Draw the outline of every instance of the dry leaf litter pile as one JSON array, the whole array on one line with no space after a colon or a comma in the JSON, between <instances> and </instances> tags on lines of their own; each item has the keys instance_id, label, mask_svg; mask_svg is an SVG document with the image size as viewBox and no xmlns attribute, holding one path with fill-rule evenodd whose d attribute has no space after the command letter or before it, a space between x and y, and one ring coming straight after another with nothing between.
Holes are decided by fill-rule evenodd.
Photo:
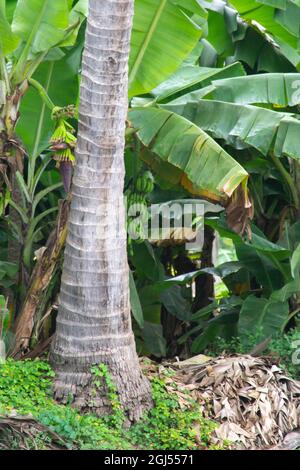
<instances>
[{"instance_id":1,"label":"dry leaf litter pile","mask_svg":"<svg viewBox=\"0 0 300 470\"><path fill-rule=\"evenodd\" d=\"M269 358L260 358L249 356L239 356L223 357L212 359L201 355L188 360L167 365L176 371L176 375L170 380L189 390L192 395L200 404L204 417L216 420L220 425L215 432L216 443L227 439L233 444L233 448L249 449L268 448L280 445L289 448L300 447L300 383L290 378L276 365ZM177 390L172 391L178 394Z\"/></svg>"}]
</instances>

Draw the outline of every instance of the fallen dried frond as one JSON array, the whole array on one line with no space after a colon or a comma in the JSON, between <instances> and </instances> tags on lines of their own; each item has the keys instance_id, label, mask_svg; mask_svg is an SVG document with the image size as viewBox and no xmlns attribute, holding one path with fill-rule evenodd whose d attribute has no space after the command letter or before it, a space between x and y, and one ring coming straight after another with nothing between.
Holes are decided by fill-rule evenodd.
<instances>
[{"instance_id":1,"label":"fallen dried frond","mask_svg":"<svg viewBox=\"0 0 300 470\"><path fill-rule=\"evenodd\" d=\"M284 436L300 426L300 383L286 376L284 372L268 358L258 358L250 356L235 356L233 357L221 357L203 364L188 366L177 373L176 377L187 386L193 385L197 391L198 399L201 404L203 415L216 420L222 425L215 432L218 439L234 442L245 448L260 448L275 445L283 441ZM176 363L172 366L176 369Z\"/></svg>"},{"instance_id":2,"label":"fallen dried frond","mask_svg":"<svg viewBox=\"0 0 300 470\"><path fill-rule=\"evenodd\" d=\"M0 450L39 450L43 449L52 450L57 450L68 449L63 439L50 429L38 422L31 416L20 416L16 414L12 414L9 416L0 415Z\"/></svg>"}]
</instances>

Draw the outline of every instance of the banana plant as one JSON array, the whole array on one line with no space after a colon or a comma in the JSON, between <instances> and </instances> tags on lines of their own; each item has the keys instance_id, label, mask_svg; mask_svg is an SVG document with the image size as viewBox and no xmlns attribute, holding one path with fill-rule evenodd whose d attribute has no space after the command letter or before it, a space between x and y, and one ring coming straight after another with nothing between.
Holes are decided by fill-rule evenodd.
<instances>
[{"instance_id":1,"label":"banana plant","mask_svg":"<svg viewBox=\"0 0 300 470\"><path fill-rule=\"evenodd\" d=\"M55 123L51 118L53 103L49 96L61 107L76 101L78 90L78 81L77 77L83 40L79 41L79 47L74 48L80 28L87 14L88 0L69 1L0 0L0 22L1 28L0 51L0 78L3 90L3 100L0 105L0 187L2 210L8 222L13 236L8 240L10 261L23 264L27 273L22 279L26 285L32 268L34 240L40 238L43 230L54 219L50 216L57 210L56 204L52 207L42 206L46 198L51 197L53 203L56 197L51 195L55 190L58 195L62 183L57 181L50 184L48 188L41 183L50 160L46 155L39 156L49 145L49 140L54 130ZM62 81L67 80L69 92L64 96Z\"/></svg>"},{"instance_id":2,"label":"banana plant","mask_svg":"<svg viewBox=\"0 0 300 470\"><path fill-rule=\"evenodd\" d=\"M264 248L256 246L266 242L264 235L252 233L252 242L240 241L237 251L241 274L250 276L257 283L258 291L250 294L249 298L241 312L241 299L233 306L228 304L225 308L227 316L210 318L215 306L205 313L198 328L202 336L194 346L194 352L198 352L228 324L228 334L239 334L244 336L247 329L254 333L255 323L262 328L260 335L264 337L284 329L297 310L298 288L291 272L292 251L288 252L276 244L280 235L286 233L285 225L297 220L299 212L299 197L294 168L298 166L299 152L297 143L299 131L298 109L299 99L296 85L300 76L296 73L278 73L247 76L240 63L217 69L189 63L183 65L167 80L155 88L145 97L138 97L131 101L132 108L129 112L129 122L136 131L142 146L140 156L160 178L167 180L173 185L180 185L195 194L223 204L235 194L239 195L239 188L245 188L249 175L252 198L258 206L257 215L270 226L270 237L274 244ZM277 64L279 69L285 62L282 58L288 48L294 44L293 35L286 34L286 25L279 21L280 50L282 55ZM243 34L260 32L269 50L276 51L276 47L267 30L261 31L254 21L247 24ZM217 172L222 168L222 178L228 178L231 195L226 193L227 185L220 192L221 179ZM226 164L231 165L237 180L231 180L225 169ZM216 149L217 142L221 144L223 160L215 155L211 148ZM210 12L218 2L200 2ZM202 136L201 145L196 145L197 139L194 125ZM251 311L256 300L257 316L251 320ZM288 70L294 71L290 54L285 54L291 61ZM262 2L254 2L264 12ZM249 200L244 196L244 208ZM237 20L237 11L231 15ZM258 175L260 169L267 173ZM263 193L260 187L266 183ZM272 317L272 308L277 314ZM236 27L236 38L240 34ZM244 175L239 182L238 175ZM236 164L241 166L240 173Z\"/></svg>"},{"instance_id":3,"label":"banana plant","mask_svg":"<svg viewBox=\"0 0 300 470\"><path fill-rule=\"evenodd\" d=\"M153 99L149 98L143 105L148 108L155 105L184 117L212 136L239 150L246 148L252 148L271 158L285 180L291 194L293 203L298 209L299 205L298 197L295 185L286 171L283 157L291 157L296 163L299 158L299 152L297 141L299 126L298 112L300 75L295 73L284 74L280 73L253 75L246 76L242 73L235 75L237 67L231 66L227 68L228 74L232 73L231 77L219 79L218 74L225 73L226 69L211 69L203 68L195 66L184 67L176 73L165 84L152 91ZM184 80L185 74L189 74L190 80ZM135 100L132 105L138 105L139 101ZM262 105L267 105L269 109L265 109Z\"/></svg>"},{"instance_id":4,"label":"banana plant","mask_svg":"<svg viewBox=\"0 0 300 470\"><path fill-rule=\"evenodd\" d=\"M219 300L215 300L208 306L194 313L190 319L192 326L186 334L180 338L179 342L183 343L192 338L191 348L194 353L198 353L202 351L219 336L228 339L238 335L246 350L251 338L255 338L258 343L265 341L283 332L299 313L300 309L297 299L300 289L299 279L300 243L299 221L292 226L288 228L284 237L276 244L272 243L253 225L253 235L252 241L246 241L228 229L222 220L209 219L205 222L234 243L238 260L224 263L214 268L207 268L200 271L220 277L228 288L227 295Z\"/></svg>"},{"instance_id":5,"label":"banana plant","mask_svg":"<svg viewBox=\"0 0 300 470\"><path fill-rule=\"evenodd\" d=\"M80 26L86 15L87 1L81 0L72 7L72 3L65 0L52 2L41 0L37 2L30 0L20 0L16 2L7 2L1 0L0 9L0 16L3 27L1 32L0 55L0 75L4 89L4 102L0 107L0 125L1 139L0 143L1 161L5 162L12 174L17 170L22 174L25 151L22 145L15 136L15 131L19 118L19 110L23 96L27 91L30 85L30 80L39 67L44 62L60 60L65 54L61 47L71 46L75 43ZM13 7L13 16L10 24L6 15L6 8L8 4ZM41 133L41 129L37 129L37 137Z\"/></svg>"},{"instance_id":6,"label":"banana plant","mask_svg":"<svg viewBox=\"0 0 300 470\"><path fill-rule=\"evenodd\" d=\"M22 173L23 169L25 150L15 134L15 130L19 119L19 110L22 99L31 84L30 79L42 63L61 59L64 55L62 47L73 45L76 40L78 30L85 17L87 5L87 1L81 0L73 7L67 0L53 2L45 1L20 0L14 3L1 0L0 11L0 16L3 27L1 34L0 53L0 75L4 89L4 102L0 107L0 125L1 139L0 143L1 161L7 165L7 170L1 170L4 178L4 173L14 175L17 170ZM14 5L12 23L8 21L6 14L6 4ZM37 129L37 138L41 132L41 129Z\"/></svg>"},{"instance_id":7,"label":"banana plant","mask_svg":"<svg viewBox=\"0 0 300 470\"><path fill-rule=\"evenodd\" d=\"M143 107L135 107L140 101L135 99L129 113L129 123L137 132L137 136L143 146L140 156L154 171L167 181L175 185L180 185L193 194L200 196L216 203L220 203L227 208L228 213L237 209L239 215L238 219L241 223L237 226L237 230L246 230L252 211L247 189L248 175L247 171L202 128L190 120L190 116L180 116L180 114L168 109L168 104L160 104L160 101L172 103L172 97L179 96L178 100L184 99L185 95L180 96L186 90L193 94L199 90L205 95L210 88L214 77L221 74L222 70L202 68L198 66L193 66L194 76L191 81L184 81L179 71L165 84L153 91L154 99L146 100ZM238 63L225 69L223 73L231 73L235 76L244 74L244 70ZM176 87L176 77L179 81ZM188 91L194 88L196 91Z\"/></svg>"},{"instance_id":8,"label":"banana plant","mask_svg":"<svg viewBox=\"0 0 300 470\"><path fill-rule=\"evenodd\" d=\"M12 196L10 202L11 211L16 212L23 225L16 224L10 216L10 224L19 243L23 243L22 258L26 270L30 273L33 268L33 253L36 240L45 224L52 221L56 207L42 208L44 199L52 197L52 193L59 194L62 185L55 182L46 187L40 184L49 162L44 154L54 131L54 125L51 116L53 102L61 106L76 102L83 38L81 26L87 14L88 0L70 1L44 1L21 0L6 2L6 15L3 7L1 16L4 20L6 33L5 44L10 44L1 58L3 78L6 84L7 101L14 101L13 110L6 104L3 113L6 117L8 111L16 117L10 131L14 141L10 143L10 163L16 157L17 166L13 170L14 180L12 185L21 193L19 198ZM130 96L150 90L171 74L190 53L197 44L205 29L207 13L196 0L169 0L149 2L142 0L136 0L135 7L134 24L131 45L131 54L129 63L130 75ZM29 289L30 295L21 309L21 316L25 325L32 324L33 312L31 299L39 294L34 289L37 284L34 279L30 283ZM45 269L41 259L34 268L33 277L35 272L39 275L41 269ZM28 158L25 162L27 171L23 172L25 150ZM158 46L163 39L167 46L162 49ZM152 67L158 62L163 63L163 67ZM15 98L11 100L10 95L15 91ZM75 43L78 35L77 46L71 48ZM60 249L63 243L58 242ZM29 311L30 319L26 318ZM63 237L66 231L62 230Z\"/></svg>"}]
</instances>

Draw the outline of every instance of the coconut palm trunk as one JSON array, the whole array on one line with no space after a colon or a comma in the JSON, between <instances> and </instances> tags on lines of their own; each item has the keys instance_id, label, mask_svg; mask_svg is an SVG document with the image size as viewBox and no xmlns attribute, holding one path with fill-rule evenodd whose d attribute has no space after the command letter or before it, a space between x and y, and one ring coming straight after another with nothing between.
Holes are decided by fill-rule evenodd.
<instances>
[{"instance_id":1,"label":"coconut palm trunk","mask_svg":"<svg viewBox=\"0 0 300 470\"><path fill-rule=\"evenodd\" d=\"M130 317L129 282L126 243L125 214L123 199L125 126L128 103L127 99L128 85L128 62L134 0L90 0L84 53L83 55L76 168L73 179L72 198L65 252L56 335L52 346L51 359L56 372L55 393L56 398L63 401L68 400L71 394L75 406L103 413L109 411L109 401L103 392L95 391L91 369L91 365L103 363L107 365L119 393L120 400L130 420L134 422L151 403L149 384L141 372L136 352Z\"/></svg>"}]
</instances>

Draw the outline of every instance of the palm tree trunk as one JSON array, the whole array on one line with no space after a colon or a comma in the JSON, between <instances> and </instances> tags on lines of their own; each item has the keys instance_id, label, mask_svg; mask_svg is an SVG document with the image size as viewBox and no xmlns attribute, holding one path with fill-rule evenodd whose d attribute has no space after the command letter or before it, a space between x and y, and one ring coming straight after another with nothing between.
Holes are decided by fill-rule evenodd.
<instances>
[{"instance_id":1,"label":"palm tree trunk","mask_svg":"<svg viewBox=\"0 0 300 470\"><path fill-rule=\"evenodd\" d=\"M125 126L127 112L128 62L134 0L90 0L85 48L83 56L77 152L77 162L73 180L71 208L65 254L56 334L52 345L51 358L56 372L55 395L58 400L67 401L71 394L75 406L84 409L92 409L100 414L108 411L109 403L104 394L95 396L95 388L90 371L93 364L106 363L118 390L120 400L130 420L134 422L151 403L150 388L140 369L131 325L129 291L129 279L126 246L125 215L123 199Z\"/></svg>"}]
</instances>

